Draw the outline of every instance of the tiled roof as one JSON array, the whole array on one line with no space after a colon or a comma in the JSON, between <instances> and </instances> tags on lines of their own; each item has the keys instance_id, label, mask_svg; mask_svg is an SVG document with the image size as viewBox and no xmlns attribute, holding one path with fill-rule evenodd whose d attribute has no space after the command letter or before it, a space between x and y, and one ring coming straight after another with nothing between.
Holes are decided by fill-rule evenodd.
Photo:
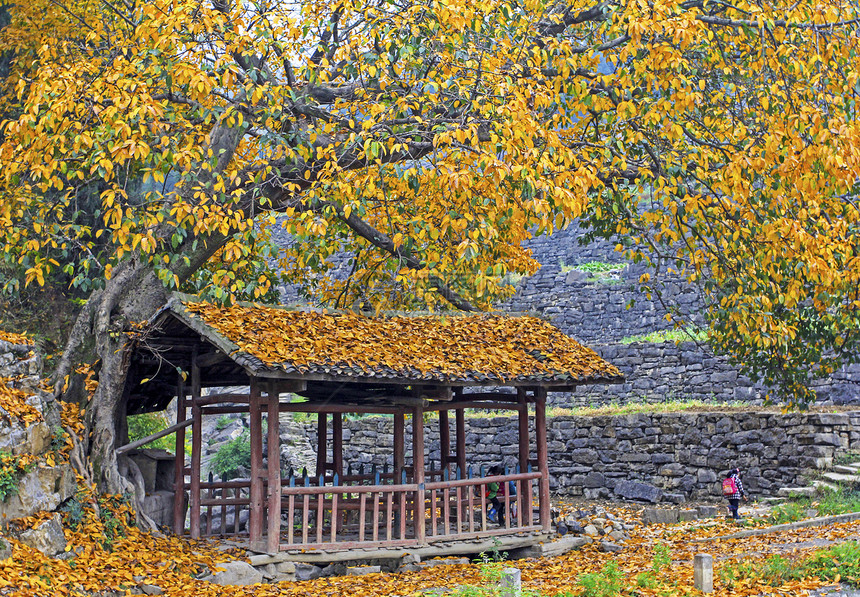
<instances>
[{"instance_id":1,"label":"tiled roof","mask_svg":"<svg viewBox=\"0 0 860 597\"><path fill-rule=\"evenodd\" d=\"M547 322L534 317L485 314L405 316L364 316L350 311L336 312L303 311L259 305L239 305L220 307L208 303L178 302L171 309L201 334L215 340L236 361L254 371L278 370L291 376L315 375L341 379L362 379L477 384L569 384L619 381L622 377L618 369Z\"/></svg>"}]
</instances>

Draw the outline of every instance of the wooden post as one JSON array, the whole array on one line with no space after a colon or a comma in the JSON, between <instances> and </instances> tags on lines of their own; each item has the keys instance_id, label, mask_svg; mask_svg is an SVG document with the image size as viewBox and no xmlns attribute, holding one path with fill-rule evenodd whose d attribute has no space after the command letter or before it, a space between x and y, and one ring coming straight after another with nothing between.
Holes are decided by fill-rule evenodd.
<instances>
[{"instance_id":1,"label":"wooden post","mask_svg":"<svg viewBox=\"0 0 860 597\"><path fill-rule=\"evenodd\" d=\"M268 521L267 534L267 553L274 554L280 550L281 496L280 453L279 418L279 393L275 382L271 382L268 387L267 440Z\"/></svg>"},{"instance_id":2,"label":"wooden post","mask_svg":"<svg viewBox=\"0 0 860 597\"><path fill-rule=\"evenodd\" d=\"M261 393L258 380L251 377L250 386L249 415L251 464L250 489L249 541L252 549L259 549L262 538L263 522L263 489L262 444L262 416Z\"/></svg>"},{"instance_id":3,"label":"wooden post","mask_svg":"<svg viewBox=\"0 0 860 597\"><path fill-rule=\"evenodd\" d=\"M526 472L528 467L530 451L529 428L529 415L527 405L527 397L525 389L521 388L517 388L517 395L519 408L518 413L518 463L520 468L520 472Z\"/></svg>"},{"instance_id":4,"label":"wooden post","mask_svg":"<svg viewBox=\"0 0 860 597\"><path fill-rule=\"evenodd\" d=\"M405 413L401 410L394 415L394 436L393 453L394 477L395 481L394 484L398 484L402 478L403 471L405 466Z\"/></svg>"},{"instance_id":5,"label":"wooden post","mask_svg":"<svg viewBox=\"0 0 860 597\"><path fill-rule=\"evenodd\" d=\"M318 415L318 448L315 476L318 477L325 474L327 458L327 412L320 412Z\"/></svg>"},{"instance_id":6,"label":"wooden post","mask_svg":"<svg viewBox=\"0 0 860 597\"><path fill-rule=\"evenodd\" d=\"M527 472L529 467L530 446L529 429L529 416L526 390L518 386L517 390L518 414L518 458L519 472ZM521 526L527 526L532 524L531 481L520 482L515 500L519 516L518 521ZM521 490L528 484L528 492Z\"/></svg>"},{"instance_id":7,"label":"wooden post","mask_svg":"<svg viewBox=\"0 0 860 597\"><path fill-rule=\"evenodd\" d=\"M540 387L535 390L535 423L538 466L541 473L539 481L539 511L540 523L546 533L550 530L550 513L549 480L547 449L546 408L546 388Z\"/></svg>"},{"instance_id":8,"label":"wooden post","mask_svg":"<svg viewBox=\"0 0 860 597\"><path fill-rule=\"evenodd\" d=\"M184 497L185 489L185 427L176 431L175 457L174 498L174 533L180 537L184 531L186 514ZM177 390L177 424L186 420L187 412L184 380L182 374L178 374Z\"/></svg>"},{"instance_id":9,"label":"wooden post","mask_svg":"<svg viewBox=\"0 0 860 597\"><path fill-rule=\"evenodd\" d=\"M448 466L451 459L450 436L449 414L447 410L439 410L440 454L441 470L443 471L448 470Z\"/></svg>"},{"instance_id":10,"label":"wooden post","mask_svg":"<svg viewBox=\"0 0 860 597\"><path fill-rule=\"evenodd\" d=\"M343 479L343 414L339 412L332 414L332 461L334 474L337 474L339 478Z\"/></svg>"},{"instance_id":11,"label":"wooden post","mask_svg":"<svg viewBox=\"0 0 860 597\"><path fill-rule=\"evenodd\" d=\"M417 486L414 505L414 518L415 538L419 545L423 545L425 538L425 507L424 442L423 409L419 406L412 408L413 444L413 454L414 482Z\"/></svg>"},{"instance_id":12,"label":"wooden post","mask_svg":"<svg viewBox=\"0 0 860 597\"><path fill-rule=\"evenodd\" d=\"M456 453L457 465L460 469L462 475L466 475L466 443L465 439L466 435L465 430L465 408L458 408L455 410L456 428Z\"/></svg>"},{"instance_id":13,"label":"wooden post","mask_svg":"<svg viewBox=\"0 0 860 597\"><path fill-rule=\"evenodd\" d=\"M190 505L190 531L191 539L200 539L200 501L202 434L202 414L200 402L201 387L199 366L197 362L197 350L196 345L192 351L191 364L191 391L192 413L192 435Z\"/></svg>"}]
</instances>

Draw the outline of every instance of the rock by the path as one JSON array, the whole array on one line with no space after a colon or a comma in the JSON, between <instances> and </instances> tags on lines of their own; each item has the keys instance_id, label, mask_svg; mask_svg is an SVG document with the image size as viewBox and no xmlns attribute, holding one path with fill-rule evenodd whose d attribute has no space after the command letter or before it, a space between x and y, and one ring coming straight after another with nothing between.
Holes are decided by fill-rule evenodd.
<instances>
[{"instance_id":1,"label":"rock by the path","mask_svg":"<svg viewBox=\"0 0 860 597\"><path fill-rule=\"evenodd\" d=\"M224 586L232 585L235 586L243 586L257 584L263 582L263 577L262 573L248 563L240 561L232 561L217 564L217 567L224 569L216 573L203 578L202 580Z\"/></svg>"},{"instance_id":2,"label":"rock by the path","mask_svg":"<svg viewBox=\"0 0 860 597\"><path fill-rule=\"evenodd\" d=\"M305 563L295 563L295 579L301 581L319 578L323 575L323 570L321 567Z\"/></svg>"},{"instance_id":3,"label":"rock by the path","mask_svg":"<svg viewBox=\"0 0 860 597\"><path fill-rule=\"evenodd\" d=\"M607 541L601 541L598 548L600 552L605 552L612 553L623 551L623 547L615 543Z\"/></svg>"},{"instance_id":4,"label":"rock by the path","mask_svg":"<svg viewBox=\"0 0 860 597\"><path fill-rule=\"evenodd\" d=\"M662 490L650 484L632 481L621 481L615 485L614 490L615 494L625 499L654 503L660 502L663 496Z\"/></svg>"},{"instance_id":5,"label":"rock by the path","mask_svg":"<svg viewBox=\"0 0 860 597\"><path fill-rule=\"evenodd\" d=\"M381 566L353 566L346 569L347 576L361 576L369 574L377 573L381 572Z\"/></svg>"},{"instance_id":6,"label":"rock by the path","mask_svg":"<svg viewBox=\"0 0 860 597\"><path fill-rule=\"evenodd\" d=\"M42 523L37 528L25 530L20 534L19 539L22 543L40 551L46 555L51 556L64 552L66 544L60 513L55 513L53 517Z\"/></svg>"}]
</instances>

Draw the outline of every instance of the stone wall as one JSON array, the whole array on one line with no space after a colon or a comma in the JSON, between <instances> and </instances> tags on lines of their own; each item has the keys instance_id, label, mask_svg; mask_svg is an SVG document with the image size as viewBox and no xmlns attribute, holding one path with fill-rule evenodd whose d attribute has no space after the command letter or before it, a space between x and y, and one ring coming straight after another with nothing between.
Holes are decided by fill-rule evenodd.
<instances>
[{"instance_id":1,"label":"stone wall","mask_svg":"<svg viewBox=\"0 0 860 597\"><path fill-rule=\"evenodd\" d=\"M804 413L738 412L663 413L610 416L559 416L548 419L548 454L552 491L562 496L596 498L642 497L651 501L682 501L690 499L719 498L719 476L731 466L741 466L747 490L759 497L775 495L779 488L806 485L810 475L831 465L837 452L860 448L860 410L841 413ZM516 416L467 417L467 447L469 464L476 470L495 464L515 465L517 452ZM393 445L393 418L371 417L344 421L345 462L354 465L365 464L390 465ZM438 422L434 420L425 424L428 465L439 462ZM308 424L305 431L315 446L315 426ZM411 434L411 424L407 420L407 434Z\"/></svg>"},{"instance_id":2,"label":"stone wall","mask_svg":"<svg viewBox=\"0 0 860 597\"><path fill-rule=\"evenodd\" d=\"M622 370L627 378L623 384L586 386L571 394L552 394L549 403L560 405L584 405L635 400L658 402L670 400L749 401L760 403L766 396L766 389L739 374L738 369L722 357L713 355L706 347L690 342L676 346L673 342L624 344L621 340L673 327L666 319L667 307L684 314L694 321L701 316L702 304L695 288L676 275L652 271L641 265L628 264L610 276L594 276L572 268L590 261L624 264L623 256L615 251L613 242L597 240L585 245L578 244L585 232L574 225L549 237L538 237L525 244L543 266L536 274L520 281L515 295L501 307L506 310L536 312L546 317L564 332L591 347ZM837 372L829 378L814 385L819 401L837 404L860 404L860 364ZM647 271L652 274L652 284L661 288L661 298L647 296L639 289L638 278Z\"/></svg>"}]
</instances>

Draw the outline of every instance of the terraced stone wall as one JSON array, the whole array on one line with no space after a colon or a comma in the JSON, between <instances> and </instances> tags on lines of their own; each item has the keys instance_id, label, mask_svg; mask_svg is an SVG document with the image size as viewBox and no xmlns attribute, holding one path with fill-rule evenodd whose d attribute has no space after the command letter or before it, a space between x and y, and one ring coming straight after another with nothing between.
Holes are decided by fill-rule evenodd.
<instances>
[{"instance_id":1,"label":"terraced stone wall","mask_svg":"<svg viewBox=\"0 0 860 597\"><path fill-rule=\"evenodd\" d=\"M596 275L576 270L575 266L595 261L624 264L623 258L609 241L595 241L583 246L578 245L584 232L575 225L552 236L534 239L527 244L542 267L535 275L519 281L516 294L501 308L511 311L533 311L547 317L557 327L594 349L624 372L627 378L624 384L583 386L573 393L550 394L550 403L558 405L593 405L634 400L655 402L694 399L720 402L740 400L761 403L767 395L766 389L741 375L726 359L712 354L707 347L690 342L677 345L673 342L625 344L621 340L673 327L665 316L669 309L688 314L694 322L703 307L695 289L678 276L660 272L652 272L652 282L662 289L662 297L649 297L639 290L638 279L647 269L642 265L627 265L610 275ZM839 404L860 404L860 366L853 366L840 371L815 386L820 402Z\"/></svg>"},{"instance_id":2,"label":"terraced stone wall","mask_svg":"<svg viewBox=\"0 0 860 597\"><path fill-rule=\"evenodd\" d=\"M741 466L746 487L755 497L773 495L782 487L807 485L811 477L832 465L835 455L860 448L860 410L836 413L720 412L639 414L615 416L556 416L548 420L548 442L552 492L565 496L591 498L635 498L649 501L680 502L692 499L719 498L719 476L731 466ZM515 416L467 418L467 440L469 464L477 470L500 462L510 467L516 463L517 433ZM346 464L391 464L393 425L391 417L372 417L344 422ZM428 464L439 461L438 421L432 420L425 424ZM314 425L305 425L312 446L316 441ZM411 425L407 422L407 433L411 435Z\"/></svg>"}]
</instances>

